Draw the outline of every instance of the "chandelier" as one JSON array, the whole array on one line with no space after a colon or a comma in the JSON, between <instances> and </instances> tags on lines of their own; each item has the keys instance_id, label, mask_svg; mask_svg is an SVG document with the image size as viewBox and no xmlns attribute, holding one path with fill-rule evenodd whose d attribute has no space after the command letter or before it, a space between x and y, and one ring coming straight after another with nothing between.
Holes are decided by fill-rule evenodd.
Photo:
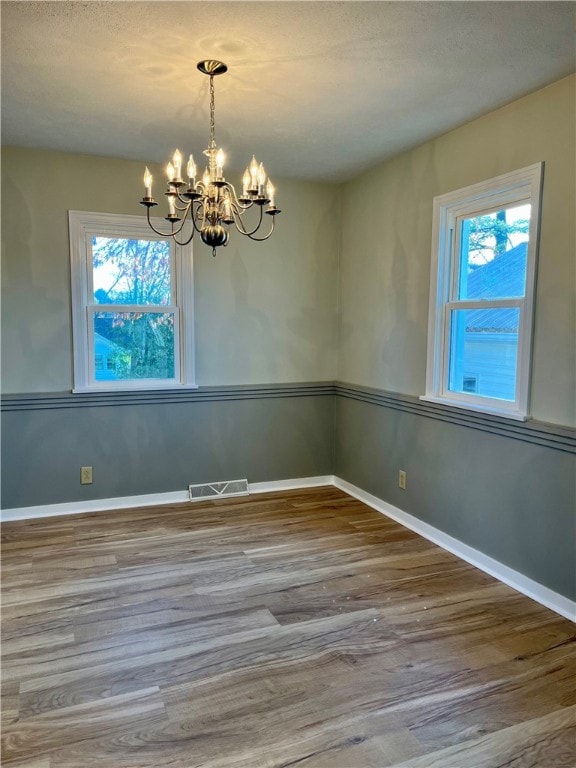
<instances>
[{"instance_id":1,"label":"chandelier","mask_svg":"<svg viewBox=\"0 0 576 768\"><path fill-rule=\"evenodd\" d=\"M207 158L207 166L200 181L196 179L197 169L191 153L186 167L187 183L182 177L182 155L177 148L167 168L168 184L165 194L168 204L168 214L165 218L171 225L170 232L162 232L153 225L150 218L150 209L159 204L152 197L152 176L147 166L144 175L145 195L139 203L147 208L147 222L155 233L164 237L171 237L180 245L186 245L191 242L195 232L199 232L202 241L212 249L212 255L216 256L216 248L228 244L231 226L235 227L240 233L256 241L268 240L274 230L275 216L281 212L275 205L275 190L262 164L253 157L243 176L242 183L242 195L238 196L232 184L225 180L223 170L225 159L223 150L217 147L215 139L215 100L214 77L226 73L227 67L224 63L214 60L205 60L197 64L198 70L210 78L210 138L208 148L203 151ZM268 234L259 235L264 213L271 217L271 225ZM257 212L250 226L242 220L247 210L255 208ZM188 221L188 227L183 234L184 227Z\"/></svg>"}]
</instances>

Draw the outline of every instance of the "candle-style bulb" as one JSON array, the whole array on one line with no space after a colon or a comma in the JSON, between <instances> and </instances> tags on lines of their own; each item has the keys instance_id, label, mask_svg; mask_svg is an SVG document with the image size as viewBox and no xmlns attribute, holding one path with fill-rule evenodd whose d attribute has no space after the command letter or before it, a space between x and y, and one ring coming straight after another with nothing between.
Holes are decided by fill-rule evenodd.
<instances>
[{"instance_id":1,"label":"candle-style bulb","mask_svg":"<svg viewBox=\"0 0 576 768\"><path fill-rule=\"evenodd\" d=\"M222 149L220 148L217 153L216 156L216 164L218 168L222 168L224 164L225 159L225 155Z\"/></svg>"},{"instance_id":2,"label":"candle-style bulb","mask_svg":"<svg viewBox=\"0 0 576 768\"><path fill-rule=\"evenodd\" d=\"M258 197L265 197L266 185L266 173L264 167L262 163L260 163L257 176L258 186Z\"/></svg>"},{"instance_id":3,"label":"candle-style bulb","mask_svg":"<svg viewBox=\"0 0 576 768\"><path fill-rule=\"evenodd\" d=\"M166 169L167 176L169 181L173 181L175 177L175 171L174 167L171 162L169 162Z\"/></svg>"},{"instance_id":4,"label":"candle-style bulb","mask_svg":"<svg viewBox=\"0 0 576 768\"><path fill-rule=\"evenodd\" d=\"M207 190L211 182L211 177L208 168L206 168L204 172L202 180L205 188Z\"/></svg>"},{"instance_id":5,"label":"candle-style bulb","mask_svg":"<svg viewBox=\"0 0 576 768\"><path fill-rule=\"evenodd\" d=\"M243 187L243 196L247 196L249 189L251 180L251 176L249 171L250 170L246 169L243 175L242 181Z\"/></svg>"},{"instance_id":6,"label":"candle-style bulb","mask_svg":"<svg viewBox=\"0 0 576 768\"><path fill-rule=\"evenodd\" d=\"M178 182L181 181L182 156L179 150L180 149L176 149L173 156L174 172L174 180Z\"/></svg>"},{"instance_id":7,"label":"candle-style bulb","mask_svg":"<svg viewBox=\"0 0 576 768\"><path fill-rule=\"evenodd\" d=\"M147 197L151 197L151 189L153 177L148 168L146 166L143 179L146 190Z\"/></svg>"},{"instance_id":8,"label":"candle-style bulb","mask_svg":"<svg viewBox=\"0 0 576 768\"><path fill-rule=\"evenodd\" d=\"M195 178L196 174L196 166L194 162L192 154L190 154L189 159L187 165L187 172L188 178L192 180Z\"/></svg>"},{"instance_id":9,"label":"candle-style bulb","mask_svg":"<svg viewBox=\"0 0 576 768\"><path fill-rule=\"evenodd\" d=\"M269 199L270 203L269 203L272 208L275 204L274 198L275 194L275 190L274 186L269 178L266 187L266 197Z\"/></svg>"},{"instance_id":10,"label":"candle-style bulb","mask_svg":"<svg viewBox=\"0 0 576 768\"><path fill-rule=\"evenodd\" d=\"M258 163L255 158L255 156L253 156L251 161L249 165L249 171L251 176L251 180L250 189L253 191L257 192L258 188L258 170L259 168Z\"/></svg>"}]
</instances>

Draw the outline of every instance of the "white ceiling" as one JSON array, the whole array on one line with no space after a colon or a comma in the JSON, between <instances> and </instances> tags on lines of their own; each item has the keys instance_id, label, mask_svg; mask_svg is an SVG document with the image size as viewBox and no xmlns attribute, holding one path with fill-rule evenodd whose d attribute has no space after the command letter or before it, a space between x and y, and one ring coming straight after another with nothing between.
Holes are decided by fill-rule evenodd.
<instances>
[{"instance_id":1,"label":"white ceiling","mask_svg":"<svg viewBox=\"0 0 576 768\"><path fill-rule=\"evenodd\" d=\"M241 2L190 0L181 2L2 2L2 140L6 144L164 162L176 146L199 157L208 140L208 79L196 70L197 61L207 58L222 59L230 71L216 80L216 136L234 168L244 167L254 151L272 175L334 181L348 179L371 165L575 71L574 26L576 2Z\"/></svg>"}]
</instances>

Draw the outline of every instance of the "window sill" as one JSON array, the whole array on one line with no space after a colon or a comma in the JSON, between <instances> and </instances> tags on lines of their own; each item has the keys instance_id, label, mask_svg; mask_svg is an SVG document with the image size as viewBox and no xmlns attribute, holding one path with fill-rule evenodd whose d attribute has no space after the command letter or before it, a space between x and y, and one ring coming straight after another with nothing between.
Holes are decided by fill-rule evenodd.
<instances>
[{"instance_id":1,"label":"window sill","mask_svg":"<svg viewBox=\"0 0 576 768\"><path fill-rule=\"evenodd\" d=\"M445 406L449 408L457 408L463 410L471 411L488 415L520 421L524 421L528 420L528 416L520 411L506 408L498 409L497 408L464 402L456 399L450 399L437 396L427 395L423 395L418 398L422 401L429 402Z\"/></svg>"},{"instance_id":2,"label":"window sill","mask_svg":"<svg viewBox=\"0 0 576 768\"><path fill-rule=\"evenodd\" d=\"M198 389L198 384L187 384L160 383L143 386L126 385L122 386L101 386L95 385L91 386L72 388L72 394L96 394L100 393L105 394L132 393L144 393L152 391L165 391L174 390L179 391L184 390L194 390Z\"/></svg>"}]
</instances>

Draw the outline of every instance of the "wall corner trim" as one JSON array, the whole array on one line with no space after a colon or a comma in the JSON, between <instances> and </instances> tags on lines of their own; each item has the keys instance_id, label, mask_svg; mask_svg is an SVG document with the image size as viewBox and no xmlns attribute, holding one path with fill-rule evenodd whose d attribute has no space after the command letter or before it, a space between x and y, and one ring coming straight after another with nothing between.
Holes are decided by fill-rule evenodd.
<instances>
[{"instance_id":1,"label":"wall corner trim","mask_svg":"<svg viewBox=\"0 0 576 768\"><path fill-rule=\"evenodd\" d=\"M489 556L469 546L429 524L340 478L335 476L333 485L409 529L521 593L573 622L576 622L576 602L548 588Z\"/></svg>"}]
</instances>

